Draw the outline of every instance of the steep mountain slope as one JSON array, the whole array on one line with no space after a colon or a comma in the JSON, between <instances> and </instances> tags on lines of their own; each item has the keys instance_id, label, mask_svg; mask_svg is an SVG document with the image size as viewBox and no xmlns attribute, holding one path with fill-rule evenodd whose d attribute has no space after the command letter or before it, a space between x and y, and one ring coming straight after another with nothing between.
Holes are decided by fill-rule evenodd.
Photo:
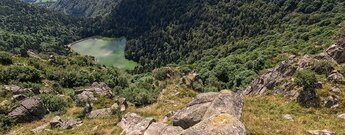
<instances>
[{"instance_id":1,"label":"steep mountain slope","mask_svg":"<svg viewBox=\"0 0 345 135\"><path fill-rule=\"evenodd\" d=\"M117 6L123 1L121 0L59 0L59 1L51 5L49 8L56 11L60 11L74 16L95 17L100 16L106 16Z\"/></svg>"},{"instance_id":2,"label":"steep mountain slope","mask_svg":"<svg viewBox=\"0 0 345 135\"><path fill-rule=\"evenodd\" d=\"M287 58L286 53L293 53L310 54L318 52L326 47L330 44L333 34L337 33L341 23L344 19L344 2L335 0L321 0L284 1L276 0L266 1L262 0L256 1L220 1L208 0L204 1L196 0L185 1L181 0L164 0L160 1L144 0L128 0L123 2L104 20L102 25L98 24L94 27L102 26L101 30L105 35L126 36L130 38L129 42L126 48L126 57L142 64L136 69L140 72L152 70L151 69L173 63L178 64L192 64L200 73L204 81L194 85L203 91L211 91L242 86L249 83L261 70L271 67L281 60Z\"/></svg>"},{"instance_id":3,"label":"steep mountain slope","mask_svg":"<svg viewBox=\"0 0 345 135\"><path fill-rule=\"evenodd\" d=\"M34 5L29 5L24 3L17 0L2 0L0 3L0 46L1 50L4 50L13 52L18 53L20 49L28 50L32 50L38 52L46 52L65 53L68 51L65 47L66 44L81 38L81 37L88 36L88 34L84 28L87 23L92 23L92 20L86 21L82 19L75 18L61 14L52 12L44 8L38 7Z\"/></svg>"}]
</instances>

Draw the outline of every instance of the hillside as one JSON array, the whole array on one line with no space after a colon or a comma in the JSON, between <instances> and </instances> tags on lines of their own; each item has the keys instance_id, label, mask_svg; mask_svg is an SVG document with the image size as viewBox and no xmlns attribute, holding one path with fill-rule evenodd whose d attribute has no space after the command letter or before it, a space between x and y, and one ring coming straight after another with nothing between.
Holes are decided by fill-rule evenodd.
<instances>
[{"instance_id":1,"label":"hillside","mask_svg":"<svg viewBox=\"0 0 345 135\"><path fill-rule=\"evenodd\" d=\"M37 52L50 52L62 54L66 54L68 51L64 45L81 38L89 35L90 33L82 27L85 27L88 23L92 23L92 20L87 21L87 22L81 19L75 18L50 11L44 8L38 7L34 5L30 5L20 2L17 0L2 0L0 3L1 4L0 11L0 40L1 38L0 46L1 50L13 52L18 53L22 50L31 50Z\"/></svg>"},{"instance_id":2,"label":"hillside","mask_svg":"<svg viewBox=\"0 0 345 135\"><path fill-rule=\"evenodd\" d=\"M120 1L60 0L53 8L66 14L16 0L0 0L0 132L4 134L130 134L138 135L143 134L187 135L207 134L314 134L318 135L329 134L344 134L345 118L345 76L344 60L345 52L345 3L341 0L291 0L287 1L275 0L234 0L228 1L202 0L126 0ZM114 67L98 64L95 57L79 55L69 48L71 44L89 40L91 46L99 42L108 41L97 49L85 49L86 52L98 51L99 55L108 54L112 46L107 42L117 39L129 39L125 51L126 57L141 64L133 70L124 70Z\"/></svg>"},{"instance_id":3,"label":"hillside","mask_svg":"<svg viewBox=\"0 0 345 135\"><path fill-rule=\"evenodd\" d=\"M123 1L121 0L58 0L60 1L56 2L50 6L49 7L51 10L58 11L74 16L85 17L99 17L106 16Z\"/></svg>"},{"instance_id":4,"label":"hillside","mask_svg":"<svg viewBox=\"0 0 345 135\"><path fill-rule=\"evenodd\" d=\"M201 75L204 81L196 86L203 91L209 91L242 86L246 85L264 69L274 66L278 62L288 57L284 54L313 54L328 47L332 40L332 35L336 34L341 27L342 20L344 19L344 13L343 2L334 0L296 1L281 1L277 0L269 1L215 1L209 0L205 1L193 0L190 1L174 0L153 1L149 0L128 0L122 2L116 10L103 21L103 25L98 24L95 26L103 26L101 31L106 35L125 36L130 38L129 42L126 48L126 57L142 64L137 69L138 72L143 72L169 64L181 64L192 65Z\"/></svg>"}]
</instances>

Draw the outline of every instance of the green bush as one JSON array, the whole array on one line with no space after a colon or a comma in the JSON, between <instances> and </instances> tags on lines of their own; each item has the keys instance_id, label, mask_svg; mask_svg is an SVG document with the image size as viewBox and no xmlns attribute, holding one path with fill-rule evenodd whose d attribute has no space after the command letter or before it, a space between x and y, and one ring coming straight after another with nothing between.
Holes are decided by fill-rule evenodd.
<instances>
[{"instance_id":1,"label":"green bush","mask_svg":"<svg viewBox=\"0 0 345 135\"><path fill-rule=\"evenodd\" d=\"M47 108L51 112L63 113L65 110L65 109L68 105L67 103L62 97L49 94L49 95L47 94L43 94L45 95L41 95L40 98L41 99L43 103Z\"/></svg>"},{"instance_id":2,"label":"green bush","mask_svg":"<svg viewBox=\"0 0 345 135\"><path fill-rule=\"evenodd\" d=\"M313 88L317 82L317 78L316 77L315 72L314 72L310 70L302 70L298 72L297 72L295 76L295 83L299 86L301 86L305 88Z\"/></svg>"},{"instance_id":3,"label":"green bush","mask_svg":"<svg viewBox=\"0 0 345 135\"><path fill-rule=\"evenodd\" d=\"M0 64L7 65L8 65L13 63L12 58L12 56L8 53L4 52L0 52Z\"/></svg>"},{"instance_id":4,"label":"green bush","mask_svg":"<svg viewBox=\"0 0 345 135\"><path fill-rule=\"evenodd\" d=\"M1 133L5 133L10 130L13 124L13 123L6 115L2 114L0 114L0 131Z\"/></svg>"},{"instance_id":5,"label":"green bush","mask_svg":"<svg viewBox=\"0 0 345 135\"><path fill-rule=\"evenodd\" d=\"M153 86L154 80L152 77L143 77L133 81L136 82L127 88L119 92L121 96L125 97L127 100L133 103L138 106L146 105L155 102L159 95L160 91L156 88Z\"/></svg>"},{"instance_id":6,"label":"green bush","mask_svg":"<svg viewBox=\"0 0 345 135\"><path fill-rule=\"evenodd\" d=\"M160 68L153 71L153 77L158 80L163 80L169 77L169 74L170 76L172 72L170 68Z\"/></svg>"},{"instance_id":7,"label":"green bush","mask_svg":"<svg viewBox=\"0 0 345 135\"><path fill-rule=\"evenodd\" d=\"M39 70L36 69L36 68L28 66L11 66L0 70L0 81L4 83L7 83L11 81L20 82L39 82L41 79Z\"/></svg>"}]
</instances>

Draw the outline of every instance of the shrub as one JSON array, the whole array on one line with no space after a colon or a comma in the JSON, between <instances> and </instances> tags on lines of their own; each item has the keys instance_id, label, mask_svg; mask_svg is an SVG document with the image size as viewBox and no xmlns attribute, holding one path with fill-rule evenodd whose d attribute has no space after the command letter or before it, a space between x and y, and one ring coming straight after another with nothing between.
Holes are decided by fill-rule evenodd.
<instances>
[{"instance_id":1,"label":"shrub","mask_svg":"<svg viewBox=\"0 0 345 135\"><path fill-rule=\"evenodd\" d=\"M51 112L63 113L68 104L67 103L62 97L53 95L43 94L45 95L41 95L40 98L41 99L43 103L46 107Z\"/></svg>"},{"instance_id":2,"label":"shrub","mask_svg":"<svg viewBox=\"0 0 345 135\"><path fill-rule=\"evenodd\" d=\"M153 77L158 80L163 80L169 77L170 74L171 76L172 70L171 72L170 68L161 68L157 69L153 71Z\"/></svg>"},{"instance_id":3,"label":"shrub","mask_svg":"<svg viewBox=\"0 0 345 135\"><path fill-rule=\"evenodd\" d=\"M124 97L129 101L133 103L138 106L150 104L154 102L155 102L159 95L160 91L156 88L153 85L154 79L151 77L142 77L137 80L136 80L133 82L137 82L133 84L129 87L121 91L120 90L120 95Z\"/></svg>"},{"instance_id":4,"label":"shrub","mask_svg":"<svg viewBox=\"0 0 345 135\"><path fill-rule=\"evenodd\" d=\"M332 72L333 69L334 71L334 68L333 68L331 63L327 61L322 61L315 63L315 64L313 68L313 72L314 71L319 74L326 74L326 75Z\"/></svg>"},{"instance_id":5,"label":"shrub","mask_svg":"<svg viewBox=\"0 0 345 135\"><path fill-rule=\"evenodd\" d=\"M12 56L8 53L4 52L0 52L0 64L7 65L8 65L13 63L12 58Z\"/></svg>"},{"instance_id":6,"label":"shrub","mask_svg":"<svg viewBox=\"0 0 345 135\"><path fill-rule=\"evenodd\" d=\"M35 68L28 66L11 66L0 70L0 81L4 83L8 83L9 81L26 82L38 82L41 80L40 76L40 71Z\"/></svg>"},{"instance_id":7,"label":"shrub","mask_svg":"<svg viewBox=\"0 0 345 135\"><path fill-rule=\"evenodd\" d=\"M302 70L298 72L297 72L295 76L295 83L299 86L301 86L305 88L313 88L315 85L317 81L317 79L315 74L316 73L310 70Z\"/></svg>"},{"instance_id":8,"label":"shrub","mask_svg":"<svg viewBox=\"0 0 345 135\"><path fill-rule=\"evenodd\" d=\"M5 133L10 130L10 129L12 126L13 122L7 117L5 116L7 115L1 114L0 115L0 131L1 133Z\"/></svg>"}]
</instances>

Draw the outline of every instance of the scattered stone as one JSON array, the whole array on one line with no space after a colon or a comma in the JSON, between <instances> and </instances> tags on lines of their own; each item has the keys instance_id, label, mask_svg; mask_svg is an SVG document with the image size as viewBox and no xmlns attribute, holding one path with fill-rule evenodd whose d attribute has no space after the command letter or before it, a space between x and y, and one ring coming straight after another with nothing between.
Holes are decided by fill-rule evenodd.
<instances>
[{"instance_id":1,"label":"scattered stone","mask_svg":"<svg viewBox=\"0 0 345 135\"><path fill-rule=\"evenodd\" d=\"M336 94L338 94L342 91L340 89L336 87L332 87L331 89L331 93L332 92Z\"/></svg>"},{"instance_id":2,"label":"scattered stone","mask_svg":"<svg viewBox=\"0 0 345 135\"><path fill-rule=\"evenodd\" d=\"M337 118L344 119L345 121L345 113L343 114L341 114L337 116Z\"/></svg>"},{"instance_id":3,"label":"scattered stone","mask_svg":"<svg viewBox=\"0 0 345 135\"><path fill-rule=\"evenodd\" d=\"M103 118L109 116L111 116L113 113L111 109L109 108L103 108L105 109L100 109L92 111L90 113L88 116L88 118L97 118L95 117L99 118Z\"/></svg>"},{"instance_id":4,"label":"scattered stone","mask_svg":"<svg viewBox=\"0 0 345 135\"><path fill-rule=\"evenodd\" d=\"M204 120L201 122L192 127L189 128L182 132L182 135L209 135L214 134L233 135L245 135L245 128L243 124L239 121L237 117L234 116L227 113L223 113L221 114L217 114L213 116L208 119Z\"/></svg>"},{"instance_id":5,"label":"scattered stone","mask_svg":"<svg viewBox=\"0 0 345 135\"><path fill-rule=\"evenodd\" d=\"M9 117L14 119L18 122L29 122L31 121L40 119L44 117L44 116L47 112L47 110L43 104L38 98L34 97L29 97L31 98L27 98L21 101L19 106L12 110L8 115Z\"/></svg>"},{"instance_id":6,"label":"scattered stone","mask_svg":"<svg viewBox=\"0 0 345 135\"><path fill-rule=\"evenodd\" d=\"M334 106L335 105L337 105L338 101L337 97L333 96L329 96L325 98L324 102L324 106L328 108L330 108Z\"/></svg>"},{"instance_id":7,"label":"scattered stone","mask_svg":"<svg viewBox=\"0 0 345 135\"><path fill-rule=\"evenodd\" d=\"M92 101L97 100L93 94L92 92L88 91L82 91L81 93L76 95L75 98L76 96L76 101L78 106L84 106L88 103Z\"/></svg>"},{"instance_id":8,"label":"scattered stone","mask_svg":"<svg viewBox=\"0 0 345 135\"><path fill-rule=\"evenodd\" d=\"M75 119L77 120L70 118L67 119L67 120L62 123L61 127L64 129L69 129L74 128L72 127L78 124L81 124L83 122L79 119Z\"/></svg>"},{"instance_id":9,"label":"scattered stone","mask_svg":"<svg viewBox=\"0 0 345 135\"><path fill-rule=\"evenodd\" d=\"M118 103L119 106L120 104L120 111L123 112L125 111L128 106L126 98L119 98Z\"/></svg>"},{"instance_id":10,"label":"scattered stone","mask_svg":"<svg viewBox=\"0 0 345 135\"><path fill-rule=\"evenodd\" d=\"M309 134L316 135L336 135L336 133L331 131L325 130L309 130L307 131Z\"/></svg>"},{"instance_id":11,"label":"scattered stone","mask_svg":"<svg viewBox=\"0 0 345 135\"><path fill-rule=\"evenodd\" d=\"M289 114L284 114L282 117L287 120L292 121L293 121L293 117Z\"/></svg>"},{"instance_id":12,"label":"scattered stone","mask_svg":"<svg viewBox=\"0 0 345 135\"><path fill-rule=\"evenodd\" d=\"M331 82L337 84L343 84L344 83L343 79L343 75L336 70L332 71L332 73L326 78Z\"/></svg>"},{"instance_id":13,"label":"scattered stone","mask_svg":"<svg viewBox=\"0 0 345 135\"><path fill-rule=\"evenodd\" d=\"M98 130L98 126L95 126L92 130L93 132L94 130L94 132Z\"/></svg>"},{"instance_id":14,"label":"scattered stone","mask_svg":"<svg viewBox=\"0 0 345 135\"><path fill-rule=\"evenodd\" d=\"M113 113L119 112L120 108L120 106L116 103L114 103L110 108Z\"/></svg>"},{"instance_id":15,"label":"scattered stone","mask_svg":"<svg viewBox=\"0 0 345 135\"><path fill-rule=\"evenodd\" d=\"M49 126L49 123L46 123L42 125L31 130L29 131L36 133L38 133L45 129Z\"/></svg>"},{"instance_id":16,"label":"scattered stone","mask_svg":"<svg viewBox=\"0 0 345 135\"><path fill-rule=\"evenodd\" d=\"M30 93L39 94L39 91L36 91L30 88L20 88L19 86L13 85L4 85L3 89L16 95L21 94Z\"/></svg>"},{"instance_id":17,"label":"scattered stone","mask_svg":"<svg viewBox=\"0 0 345 135\"><path fill-rule=\"evenodd\" d=\"M54 117L51 121L50 119L49 125L50 123L51 128L56 128L61 127L63 122L62 121L60 117L58 116Z\"/></svg>"}]
</instances>

